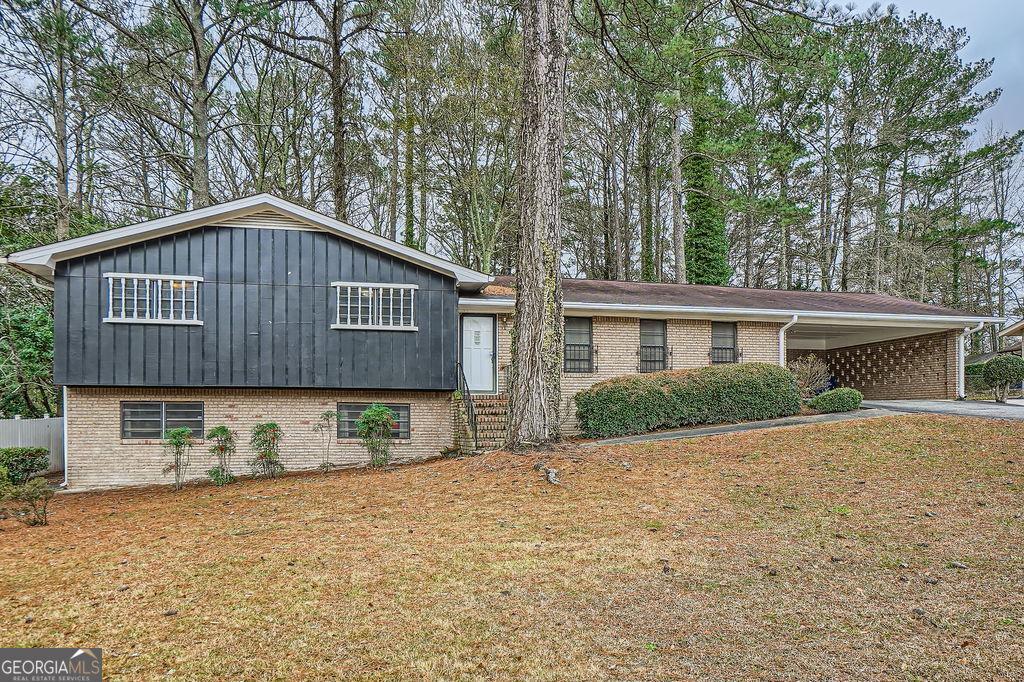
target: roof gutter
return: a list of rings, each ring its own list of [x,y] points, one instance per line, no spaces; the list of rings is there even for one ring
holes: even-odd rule
[[[786,357],[786,331],[798,322],[799,318],[799,314],[793,314],[791,320],[779,329],[778,340],[779,364],[783,367],[787,366]]]
[[[841,319],[845,321],[870,323],[885,322],[919,322],[927,324],[946,324],[953,326],[980,323],[1002,323],[1006,319],[995,317],[884,313],[838,312],[785,309],[769,309],[711,306],[694,306],[568,302],[564,302],[563,309],[577,311],[610,312],[700,316],[709,315],[720,315],[733,317],[790,318],[797,314],[804,322],[816,319]],[[514,298],[459,298],[459,309],[472,310],[514,308]]]

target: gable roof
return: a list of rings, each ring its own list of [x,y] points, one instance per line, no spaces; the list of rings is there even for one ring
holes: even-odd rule
[[[642,312],[743,313],[749,316],[786,316],[797,314],[813,317],[833,317],[873,319],[919,319],[937,323],[997,322],[1002,319],[886,295],[844,292],[798,291],[684,284],[580,279],[567,279],[563,280],[563,300],[567,309],[613,310]],[[514,277],[498,276],[492,284],[475,295],[463,297],[459,305],[503,305],[514,300]]]
[[[208,225],[220,225],[241,217],[255,215],[269,227],[279,229],[296,229],[295,222],[339,236],[455,278],[459,284],[469,288],[479,288],[493,279],[485,274],[426,253],[269,194],[264,193],[136,224],[107,230],[13,253],[3,260],[9,265],[48,280],[52,280],[54,267],[58,261]],[[268,213],[282,215],[281,225],[267,218]]]

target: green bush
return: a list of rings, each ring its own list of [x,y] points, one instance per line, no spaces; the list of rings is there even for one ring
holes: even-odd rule
[[[0,518],[13,518],[28,526],[37,526],[48,525],[48,505],[54,494],[46,480],[42,478],[35,478],[23,484],[15,485],[5,482],[0,485]]]
[[[49,469],[49,453],[46,448],[38,447],[9,447],[0,449],[0,467],[7,470],[7,479],[14,485],[21,485],[27,482],[32,474]]]
[[[191,452],[196,442],[190,427],[177,427],[165,431],[164,445],[171,455],[171,460],[164,468],[164,473],[173,472],[174,476],[173,490],[180,490],[184,485],[190,460]]]
[[[250,446],[254,452],[254,456],[249,462],[255,476],[265,478],[275,478],[284,471],[284,467],[280,460],[280,443],[283,437],[283,431],[277,423],[269,422],[255,425],[251,431]]]
[[[800,407],[800,394],[793,374],[786,368],[765,362],[711,366],[692,370],[659,372],[619,377],[601,382],[575,395],[577,417],[581,430],[586,437],[603,437],[644,433],[663,428],[768,419],[796,414]]]
[[[231,471],[231,458],[236,450],[236,433],[226,426],[218,425],[208,431],[205,438],[212,443],[208,451],[217,459],[217,466],[207,470],[207,475],[215,485],[220,486],[232,483],[236,480]]]
[[[1016,355],[1002,354],[994,357],[985,363],[983,371],[983,376],[986,382],[991,386],[997,401],[1005,402],[1010,386],[1024,382],[1024,359]]]
[[[373,403],[363,412],[356,422],[357,432],[370,456],[370,466],[378,468],[386,467],[390,460],[393,437],[393,430],[397,425],[397,416],[393,410],[380,403]]]
[[[820,394],[809,401],[809,406],[816,411],[824,413],[834,413],[851,411],[859,408],[863,398],[862,393],[856,389],[841,387]]]
[[[973,363],[965,365],[965,376],[979,376],[983,375],[984,371],[985,363]]]

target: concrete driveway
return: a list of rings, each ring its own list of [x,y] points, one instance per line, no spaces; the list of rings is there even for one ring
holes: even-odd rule
[[[1024,405],[1000,404],[994,402],[969,400],[962,401],[944,400],[866,400],[862,402],[862,407],[882,409],[901,412],[945,414],[957,416],[965,416],[995,419],[1024,420]]]

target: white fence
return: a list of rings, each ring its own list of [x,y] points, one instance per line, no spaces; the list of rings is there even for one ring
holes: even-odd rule
[[[59,417],[34,419],[0,419],[0,447],[44,447],[48,449],[50,458],[49,471],[59,471],[63,469],[64,444],[63,439],[63,418]]]

